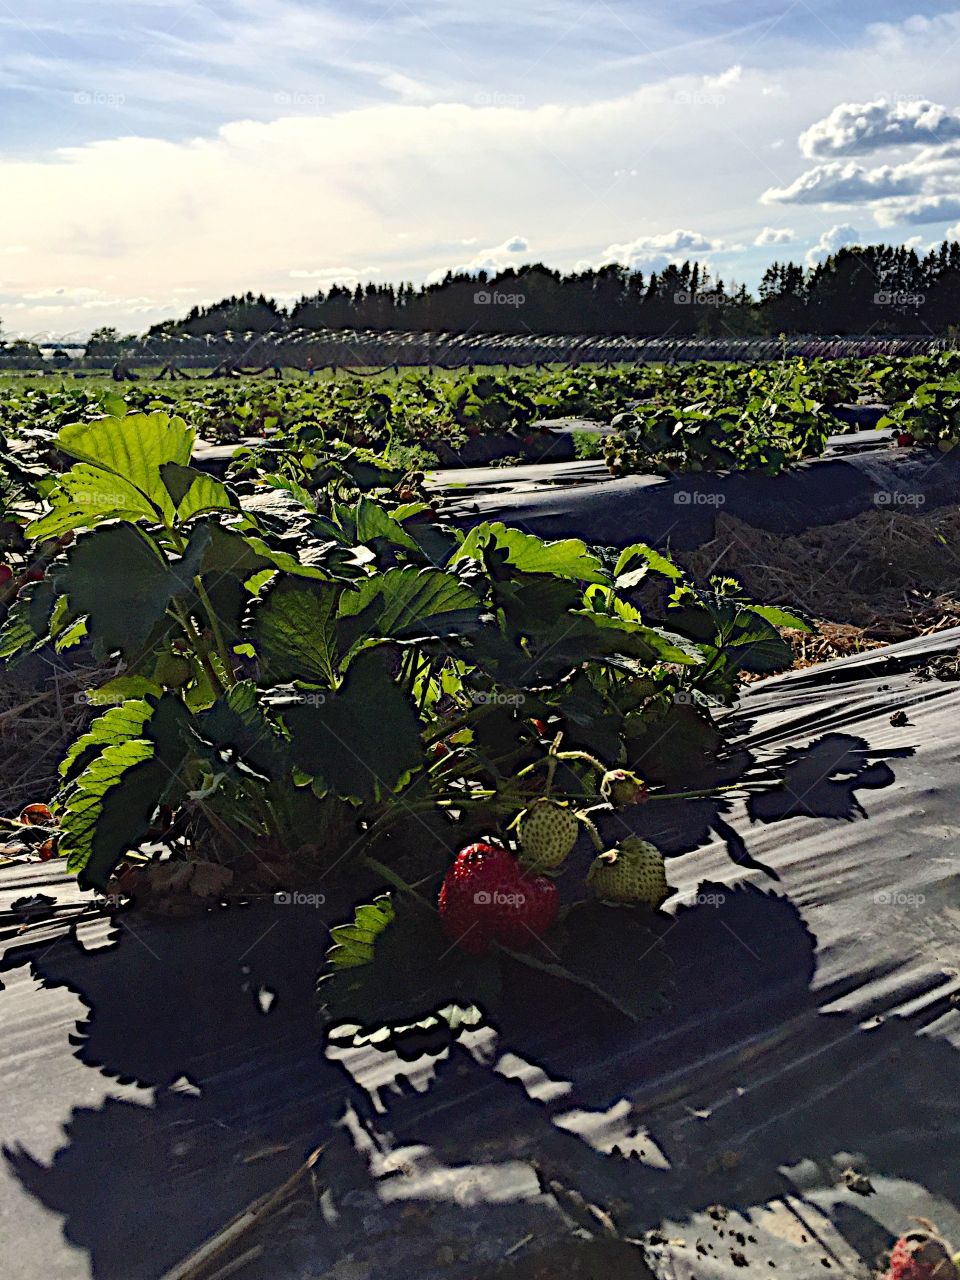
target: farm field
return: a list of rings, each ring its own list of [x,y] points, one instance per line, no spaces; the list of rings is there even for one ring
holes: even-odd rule
[[[764,3],[373,0],[7,0],[0,17],[4,133],[0,219],[0,1280],[960,1280],[960,112],[956,91],[960,3]]]
[[[6,377],[0,380],[1,862],[11,963],[73,989],[100,988],[115,964],[152,994],[138,1013],[120,993],[93,1000],[107,1015],[79,1053],[140,1081],[194,1062],[203,1098],[195,1115],[183,1096],[161,1103],[157,1123],[231,1125],[231,1172],[172,1242],[147,1224],[159,1276],[176,1265],[203,1280],[238,1258],[242,1275],[295,1274],[306,1240],[335,1266],[337,1237],[320,1242],[304,1193],[324,1159],[337,1186],[346,1147],[316,1140],[340,1105],[340,1073],[436,1074],[441,1097],[456,1086],[443,1064],[455,1055],[481,1094],[485,1133],[468,1177],[515,1195],[504,1229],[513,1241],[542,1236],[543,1257],[593,1259],[562,1223],[572,1194],[606,1206],[632,1195],[626,1170],[600,1168],[606,1128],[658,1165],[636,1116],[610,1120],[589,1042],[609,1053],[668,1019],[692,1068],[680,1096],[697,1111],[717,1087],[696,1065],[695,1029],[722,1000],[699,958],[713,952],[715,976],[752,990],[757,1017],[723,1012],[720,1041],[785,1036],[770,1062],[788,1080],[799,1049],[772,1010],[785,981],[811,1019],[805,982],[813,944],[782,882],[799,886],[831,823],[855,819],[916,752],[915,721],[950,717],[960,620],[955,446],[960,436],[960,357],[602,367],[178,381]],[[784,1155],[806,1149],[794,1122],[781,1118],[743,1165],[734,1158],[744,1116],[695,1138],[700,1169],[654,1205],[731,1203],[750,1256],[801,1277],[810,1251],[786,1255],[774,1229],[749,1227],[751,1209],[770,1199]],[[545,1061],[585,1082],[582,1136],[533,1117],[536,1087],[514,1121],[539,1154],[530,1166],[494,1133],[518,1101],[491,1095],[488,1058],[501,1038],[516,1062]],[[141,964],[160,956],[180,994],[211,954],[220,957],[200,988],[216,1008],[230,1007],[251,1074],[242,1080],[215,1027],[169,1032],[179,1015]],[[880,1185],[915,1168],[910,1144],[886,1157],[840,1096],[834,1126],[870,1152]],[[405,1250],[401,1271],[449,1248],[457,1198]],[[409,1188],[442,1184],[444,1140],[425,1110],[417,1122],[441,1164],[410,1158]],[[62,929],[103,925],[115,935],[73,972]],[[255,1212],[235,1242],[229,1220],[292,1178],[281,1198],[301,1228]],[[626,1241],[646,1218],[630,1209],[616,1245],[656,1269],[674,1246]],[[832,664],[840,689],[801,734],[789,708],[816,705],[816,678]],[[684,1125],[669,1103],[647,1102],[676,1156]],[[806,1033],[839,1071],[845,1035],[811,1024]],[[262,1090],[277,1090],[265,1123],[227,1119]],[[380,1248],[399,1230],[392,1208],[367,1212]],[[110,1252],[100,1226],[73,1207],[87,1249]],[[866,726],[865,679],[883,711],[879,746]],[[97,1163],[113,1122],[68,1155]],[[750,956],[777,945],[783,966],[748,974]],[[247,965],[241,1004],[228,976],[238,941]],[[785,857],[776,829],[800,822],[804,833]],[[854,849],[841,837],[830,855],[840,876]],[[767,1089],[762,1071],[745,1087],[752,1107]],[[830,1251],[849,1250],[822,1210]],[[654,1055],[652,1071],[666,1095],[670,1067]],[[280,1057],[260,1027],[283,1025]],[[289,1071],[305,1110],[283,1102]],[[40,1199],[66,1195],[34,1172]],[[879,951],[843,961],[882,968]],[[839,920],[826,912],[819,927],[834,938]],[[319,1038],[324,1086],[313,1089]],[[134,1198],[156,1190],[147,1170]],[[132,1026],[143,1049],[122,1047]]]

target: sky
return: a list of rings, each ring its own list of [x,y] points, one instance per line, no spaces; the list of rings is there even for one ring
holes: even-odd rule
[[[772,260],[814,263],[843,244],[886,241],[924,248],[960,231],[960,8],[921,0],[668,0],[125,0],[0,0],[0,316],[6,336],[81,338],[104,323],[131,333],[233,292],[262,291],[287,301],[335,282],[428,280],[452,268],[491,269],[539,261],[564,270],[618,261],[646,272],[697,257],[727,282],[755,284]]]

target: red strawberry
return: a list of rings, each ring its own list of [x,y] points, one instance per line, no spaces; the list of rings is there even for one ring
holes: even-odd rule
[[[558,890],[547,878],[524,874],[513,854],[501,847],[482,842],[469,845],[460,852],[445,877],[439,898],[441,921],[446,935],[464,950],[476,954],[485,951],[494,940],[516,948],[527,947],[554,922],[560,903]]]
[[[43,568],[39,566],[35,566],[26,570],[23,576],[24,582],[39,582],[43,580],[45,576],[45,572]]]
[[[896,440],[897,447],[907,447],[911,446],[915,443],[915,439],[912,433],[908,432],[904,432],[897,435]]]
[[[907,1232],[896,1241],[890,1256],[887,1280],[957,1280],[958,1272],[951,1257],[949,1246],[931,1230],[920,1229]]]
[[[11,580],[13,576],[13,572],[10,566],[4,563],[0,565],[0,587],[7,585]]]

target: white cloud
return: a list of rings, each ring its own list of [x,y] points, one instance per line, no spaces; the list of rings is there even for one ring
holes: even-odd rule
[[[809,204],[824,207],[855,204],[917,193],[919,177],[905,166],[897,168],[885,166],[870,171],[852,161],[843,163],[835,161],[816,166],[802,174],[785,188],[769,188],[761,197],[761,203]]]
[[[336,283],[353,285],[370,276],[379,273],[379,268],[370,265],[360,268],[356,268],[348,266],[328,267],[313,269],[293,269],[289,271],[289,276],[294,279],[315,281],[321,287]]]
[[[476,274],[482,270],[493,276],[507,267],[520,265],[515,255],[527,254],[530,245],[526,237],[517,234],[509,238],[499,245],[480,251],[471,259],[451,267],[444,267],[433,270],[427,277],[428,282],[436,282],[443,279],[447,272]]]
[[[743,67],[739,65],[734,65],[718,75],[704,75],[703,80],[705,87],[713,89],[721,89],[731,87],[741,81],[743,76]]]
[[[383,88],[398,95],[402,101],[416,103],[431,101],[435,96],[434,91],[426,84],[402,73],[392,71],[381,77],[379,82]]]
[[[676,229],[669,232],[648,236],[642,236],[628,242],[609,245],[592,265],[599,266],[615,263],[623,265],[633,270],[658,271],[672,263],[681,263],[686,260],[724,249],[722,242],[716,241],[701,233],[683,229]]]
[[[875,220],[880,227],[912,226],[951,220],[960,215],[960,193],[923,196],[909,200],[893,201],[879,205],[874,211]]]
[[[809,158],[819,158],[842,154],[854,154],[868,152],[883,148],[948,142],[960,138],[960,115],[927,100],[896,100],[892,102],[880,99],[867,103],[843,103],[834,108],[828,116],[812,125],[799,136],[800,151]]]
[[[797,138],[834,103],[869,104],[880,86],[922,86],[929,102],[954,103],[955,69],[943,53],[960,34],[960,19],[889,24],[839,41],[760,39],[769,24],[757,19],[748,63],[725,27],[705,36],[684,32],[685,11],[651,17],[649,48],[617,67],[625,36],[614,24],[576,24],[583,10],[574,0],[539,0],[528,8],[497,0],[484,7],[410,0],[370,32],[360,14],[292,0],[232,0],[205,6],[182,0],[184,23],[147,38],[141,14],[163,29],[162,5],[130,0],[122,8],[141,12],[109,54],[91,61],[91,22],[102,33],[116,10],[112,0],[56,8],[52,0],[30,0],[34,9],[72,61],[37,50],[0,50],[0,85],[56,122],[8,140],[0,159],[5,244],[32,246],[31,253],[0,255],[5,286],[0,315],[54,323],[36,308],[80,304],[26,297],[51,288],[104,288],[130,299],[90,298],[89,323],[127,325],[152,298],[159,317],[174,303],[244,291],[279,293],[351,271],[378,279],[422,281],[439,263],[492,270],[530,259],[511,233],[523,225],[537,258],[563,270],[606,253],[648,271],[674,261],[724,254],[738,278],[754,279],[770,257],[769,246],[751,244],[734,259],[734,241],[755,239],[757,221],[779,222],[778,206],[757,217],[760,191],[797,194],[785,215],[803,246],[818,240],[823,223],[876,220],[904,234],[930,216],[957,223],[950,202],[960,194],[960,160],[948,147],[927,145],[907,163],[831,174],[820,165],[852,160],[836,150],[793,165],[777,140]],[[97,88],[126,97],[126,107],[108,114],[71,105],[73,89]],[[855,128],[855,146],[892,145],[889,128],[852,126],[841,112],[831,129]],[[851,212],[818,217],[815,204],[830,197],[850,200]],[[69,138],[70,149],[38,151],[33,137]],[[563,34],[548,59],[534,60],[548,32]],[[428,86],[456,101],[414,101]],[[495,105],[480,110],[474,102],[481,88]],[[835,146],[821,119],[819,148]],[[483,45],[472,61],[462,57],[478,39]],[[5,40],[18,25],[0,18]]]
[[[793,229],[785,228],[779,229],[767,226],[758,233],[753,242],[754,246],[761,247],[788,244],[795,240],[796,234]]]
[[[806,263],[808,267],[812,267],[843,247],[858,244],[860,239],[857,229],[849,225],[836,225],[824,232],[817,243],[811,246],[806,255]]]

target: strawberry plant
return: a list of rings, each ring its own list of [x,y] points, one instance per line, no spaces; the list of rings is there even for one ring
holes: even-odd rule
[[[48,547],[43,579],[23,585],[0,632],[0,658],[40,649],[89,651],[111,674],[84,695],[97,713],[65,755],[54,811],[58,851],[84,887],[135,894],[138,871],[152,864],[217,863],[243,888],[309,883],[332,873],[346,884],[387,883],[392,895],[340,934],[323,997],[331,1015],[392,1022],[426,994],[435,980],[455,991],[481,990],[502,963],[521,963],[586,985],[632,1016],[646,1005],[602,959],[610,912],[579,874],[583,899],[560,920],[553,877],[570,875],[571,849],[581,832],[603,854],[594,815],[672,794],[648,745],[675,727],[692,749],[713,752],[718,734],[708,707],[731,700],[742,668],[788,666],[791,658],[776,629],[782,617],[719,591],[696,594],[670,560],[639,544],[613,558],[572,539],[552,543],[494,522],[464,534],[443,526],[407,479],[364,452],[300,433],[296,450],[264,444],[223,483],[191,465],[195,431],[181,419],[155,410],[67,424],[54,443],[68,465],[50,480],[41,510],[25,530],[29,555]],[[451,888],[441,909],[438,894],[458,850],[480,839],[497,848],[498,897],[471,904]],[[450,936],[451,921],[483,907],[476,926],[488,947],[477,955]],[[402,999],[392,1004],[383,966],[395,969],[398,949],[406,955]],[[649,920],[616,925],[649,949]],[[663,605],[639,603],[654,580],[670,591]]]

